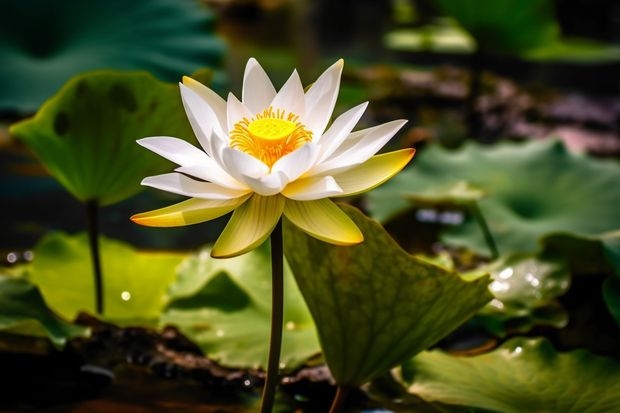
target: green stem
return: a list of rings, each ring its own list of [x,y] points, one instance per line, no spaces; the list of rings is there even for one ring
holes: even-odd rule
[[[272,273],[272,298],[271,327],[269,348],[267,369],[265,382],[263,390],[260,413],[267,413],[271,412],[274,404],[276,388],[279,382],[279,364],[281,348],[283,324],[283,251],[282,228],[282,221],[280,220],[271,234],[271,251]]]
[[[486,221],[479,207],[477,202],[473,201],[470,205],[470,210],[473,216],[478,223],[483,233],[484,238],[486,243],[489,248],[493,260],[497,259],[500,255],[498,247]]]
[[[337,388],[336,393],[333,400],[330,408],[329,413],[338,413],[341,409],[344,402],[348,394],[349,390],[348,386],[339,385]]]
[[[103,315],[104,311],[103,292],[103,278],[100,259],[99,238],[99,205],[96,200],[86,201],[86,206],[88,225],[88,232],[89,242],[94,278],[95,300],[95,307],[97,315]]]

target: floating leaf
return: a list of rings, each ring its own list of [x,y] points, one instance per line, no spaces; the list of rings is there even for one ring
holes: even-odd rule
[[[124,73],[108,71],[102,71],[77,76],[67,83],[56,96],[46,102],[33,118],[21,122],[11,127],[11,133],[24,142],[39,158],[52,175],[74,196],[82,202],[94,200],[103,205],[111,204],[125,199],[141,190],[140,182],[143,177],[164,172],[170,169],[170,163],[135,144],[137,139],[148,136],[161,135],[179,136],[188,138],[193,136],[182,105],[177,85],[160,82],[147,73]]]
[[[456,357],[437,351],[423,353],[404,365],[402,369],[403,379],[409,384],[409,391],[427,400],[486,409],[504,413],[541,412],[558,413],[603,413],[620,411],[620,364],[615,360],[594,355],[584,350],[561,353],[557,352],[548,341],[541,339],[530,340],[521,338],[515,338],[505,343],[493,352],[473,357]]]
[[[475,38],[480,48],[484,50],[512,54],[521,53],[544,45],[554,41],[559,35],[560,30],[554,15],[553,2],[548,0],[433,0],[445,14],[454,18]]]
[[[47,306],[38,288],[25,280],[0,275],[0,331],[37,336],[47,336],[53,344],[59,347],[63,346],[67,340],[76,337],[88,335],[88,329],[80,326],[73,325],[56,316]]]
[[[0,111],[15,111],[23,113],[32,113],[70,78],[77,74],[96,69],[146,70],[167,81],[178,81],[182,75],[190,73],[204,66],[216,67],[220,65],[224,51],[224,44],[214,33],[214,14],[194,0],[91,0],[84,2],[73,0],[54,2],[43,0],[4,0],[2,4],[3,23],[0,27],[0,102]]]
[[[227,366],[236,367],[266,367],[269,338],[271,309],[271,264],[269,250],[266,244],[260,248],[238,257],[229,259],[212,259],[209,250],[204,250],[184,263],[179,272],[179,278],[170,288],[171,302],[162,317],[162,322],[176,325],[186,335],[199,345],[208,356]],[[285,265],[284,280],[285,302],[284,327],[281,366],[286,369],[294,369],[320,352],[314,325],[287,265]]]
[[[504,143],[491,147],[471,143],[456,151],[449,151],[436,146],[424,148],[414,162],[415,167],[409,168],[369,194],[369,208],[373,216],[384,222],[414,206],[407,200],[443,188],[449,189],[463,181],[487,195],[477,203],[502,254],[514,252],[536,252],[540,247],[540,239],[551,234],[567,234],[574,237],[595,237],[620,227],[620,191],[613,190],[620,180],[620,166],[617,162],[592,159],[584,155],[569,153],[559,141],[548,140],[543,142],[531,141],[524,144]],[[468,219],[463,225],[447,229],[441,238],[448,244],[469,248],[482,255],[488,255],[488,248],[479,227],[473,219]],[[441,201],[439,194],[435,194],[437,201]]]
[[[160,253],[138,252],[125,243],[101,237],[100,244],[104,275],[105,318],[122,324],[141,323],[153,324],[159,316],[167,301],[166,290],[176,276],[175,269],[186,255],[175,253]],[[60,233],[49,233],[34,247],[34,259],[27,269],[29,280],[38,286],[50,308],[68,319],[72,319],[81,311],[94,312],[94,293],[92,269],[87,237],[84,233],[73,236]]]
[[[339,247],[316,240],[289,224],[285,233],[285,252],[299,286],[317,326],[325,358],[335,379],[339,384],[352,385],[362,384],[432,345],[469,318],[491,298],[487,288],[488,278],[484,276],[467,283],[457,274],[410,256],[399,247],[379,224],[365,217],[352,207],[342,206],[346,213],[354,220],[365,236],[365,241],[360,245],[349,247]]]

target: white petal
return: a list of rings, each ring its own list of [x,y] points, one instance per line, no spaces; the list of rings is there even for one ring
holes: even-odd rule
[[[340,59],[323,73],[309,89],[305,95],[306,106],[305,111],[305,117],[303,121],[307,129],[313,133],[313,136],[317,137],[322,135],[332,115],[339,91],[341,74],[344,64],[343,60]]]
[[[320,151],[319,162],[322,162],[333,154],[349,135],[361,117],[368,106],[368,101],[353,108],[336,118],[325,134],[318,140]]]
[[[227,109],[225,100],[212,90],[199,82],[189,77],[185,76],[183,78],[183,84],[191,89],[203,99],[204,99],[211,108],[218,119],[220,124],[224,125],[226,121],[226,111]]]
[[[199,164],[179,167],[175,169],[175,171],[192,176],[207,181],[212,182],[221,186],[228,188],[241,190],[247,188],[247,187],[233,178],[211,159],[212,163],[206,164]]]
[[[240,101],[231,93],[229,93],[228,98],[227,104],[228,112],[228,116],[227,123],[228,131],[232,131],[234,125],[238,122],[244,118],[250,119],[253,117],[253,113]]]
[[[289,78],[279,91],[271,103],[272,107],[286,110],[288,112],[301,116],[303,116],[305,112],[305,103],[303,87],[297,71],[294,71]]]
[[[242,101],[249,110],[255,114],[261,112],[269,106],[276,94],[276,91],[271,81],[256,59],[250,58],[247,62],[244,75],[242,97]]]
[[[237,198],[249,192],[249,190],[240,190],[222,187],[213,183],[198,181],[192,179],[180,173],[169,173],[160,175],[148,177],[142,180],[142,185],[148,186],[169,192],[196,198],[218,200]]]
[[[161,136],[159,137],[149,137],[138,140],[137,143],[163,157],[179,165],[184,166],[213,162],[211,158],[202,150],[192,145],[186,141],[178,138]]]
[[[244,152],[228,147],[224,147],[222,150],[222,160],[226,170],[232,177],[241,182],[246,182],[245,177],[249,177],[258,179],[269,174],[269,167],[258,159]]]
[[[311,175],[332,175],[362,163],[366,161],[380,150],[407,121],[405,120],[397,120],[370,128],[352,133],[342,145],[327,159],[323,162],[319,163],[307,173]]]
[[[282,192],[282,195],[294,200],[303,201],[307,201],[320,199],[342,194],[342,190],[332,176],[325,176],[323,177],[311,177],[302,179],[289,183]]]
[[[318,147],[313,143],[309,143],[305,145],[279,159],[272,167],[272,172],[283,172],[289,182],[294,180],[303,174],[315,164],[318,156]]]
[[[244,182],[255,192],[264,196],[271,196],[281,192],[284,187],[288,184],[288,180],[285,174],[281,171],[279,172],[271,173],[265,176],[259,178],[255,178],[248,176],[244,176]]]
[[[212,129],[219,130],[222,135],[223,131],[218,118],[212,108],[208,105],[206,101],[196,94],[193,90],[180,83],[181,94],[184,107],[193,130],[198,140],[208,154],[210,154],[210,145],[209,141]]]

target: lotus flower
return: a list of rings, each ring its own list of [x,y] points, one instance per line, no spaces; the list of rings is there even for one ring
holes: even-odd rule
[[[139,144],[179,165],[175,172],[144,178],[143,185],[190,197],[189,199],[174,205],[134,215],[131,219],[138,224],[161,227],[190,225],[213,219],[235,210],[212,250],[213,257],[233,257],[254,249],[267,239],[282,216],[313,237],[338,245],[353,245],[363,241],[363,235],[354,223],[330,198],[355,195],[372,189],[398,173],[412,158],[415,149],[406,149],[375,155],[407,121],[399,120],[352,132],[369,103],[362,103],[339,116],[328,126],[337,99],[344,62],[340,60],[327,69],[306,92],[295,70],[278,92],[259,63],[253,58],[246,64],[241,101],[230,93],[226,101],[209,88],[186,76],[180,86],[183,103],[191,125],[202,148],[198,148],[183,140],[172,137],[151,137],[138,140]]]

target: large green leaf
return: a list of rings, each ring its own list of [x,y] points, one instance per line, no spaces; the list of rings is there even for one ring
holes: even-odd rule
[[[141,137],[165,135],[189,138],[193,135],[182,106],[178,86],[160,82],[147,73],[126,73],[107,71],[101,71],[77,76],[70,81],[51,99],[47,101],[34,117],[11,126],[11,132],[26,144],[39,158],[52,175],[64,185],[71,194],[81,201],[97,201],[102,205],[113,204],[141,191],[140,180],[146,176],[161,173],[170,169],[170,162],[140,147],[135,141]]]
[[[358,385],[371,379],[433,344],[459,326],[491,299],[488,289],[488,277],[484,276],[469,282],[463,280],[459,275],[413,257],[402,250],[380,225],[351,207],[342,206],[346,213],[353,219],[364,234],[365,240],[362,244],[350,247],[340,247],[321,242],[288,224],[285,234],[285,252],[303,296],[315,320],[325,358],[335,379],[339,384]]]
[[[187,255],[176,253],[167,253],[139,252],[130,246],[122,242],[101,237],[100,244],[104,278],[104,298],[105,318],[122,324],[141,323],[154,324],[167,302],[166,290],[176,276],[176,268]],[[30,281],[39,287],[48,305],[65,318],[72,319],[81,311],[94,312],[94,292],[92,267],[86,234],[71,236],[60,233],[49,233],[34,247],[34,259],[26,269]]]
[[[215,36],[213,14],[195,0],[91,0],[87,1],[71,0],[56,1],[38,0],[3,0],[0,30],[0,111],[10,110],[25,113],[32,113],[71,77],[80,73],[96,69],[146,70],[163,79],[173,81],[204,66],[219,67],[224,51],[224,43]]]
[[[162,322],[178,326],[182,332],[198,344],[209,357],[224,365],[234,367],[266,367],[270,325],[271,303],[271,267],[269,250],[266,244],[259,248],[239,257],[228,259],[212,259],[209,250],[204,250],[184,263],[179,272],[179,278],[170,288],[171,302],[162,317]],[[320,352],[314,324],[300,294],[287,265],[285,265],[285,305],[283,343],[281,360],[281,368],[294,369]]]
[[[403,378],[409,383],[409,391],[427,400],[476,407],[504,413],[539,412],[558,413],[604,413],[620,411],[620,364],[615,360],[594,355],[584,350],[559,353],[544,339],[531,340],[516,337],[490,353],[473,357],[454,357],[439,351],[425,352],[402,367]]]
[[[559,26],[555,19],[552,0],[435,0],[434,1],[444,13],[456,19],[476,40],[480,49],[507,54],[521,53],[555,41],[559,35]]]
[[[456,151],[449,151],[436,146],[426,148],[418,154],[411,167],[369,194],[369,209],[374,217],[385,221],[409,210],[414,204],[407,199],[443,202],[448,198],[454,200],[454,187],[463,181],[487,195],[477,203],[488,224],[501,253],[538,251],[541,237],[553,234],[567,234],[578,237],[598,237],[607,232],[620,228],[620,191],[615,190],[620,180],[620,165],[615,161],[594,160],[585,155],[569,153],[559,141],[548,140],[543,142],[531,141],[525,144],[504,143],[491,147],[471,143]],[[469,219],[463,225],[446,230],[442,238],[451,245],[471,248],[483,256],[489,253],[480,228],[473,219]],[[464,198],[463,203],[472,202],[470,198]]]
[[[68,339],[80,336],[85,336],[89,333],[87,328],[70,324],[53,313],[47,306],[38,288],[25,280],[0,275],[0,331],[37,336],[47,336],[57,346],[63,346]]]

